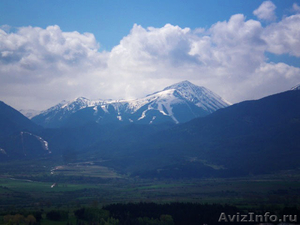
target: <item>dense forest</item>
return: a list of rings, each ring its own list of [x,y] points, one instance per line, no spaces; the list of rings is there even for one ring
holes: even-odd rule
[[[278,222],[274,219],[280,219],[285,218],[284,215],[291,215],[286,218],[285,222],[296,222],[300,215],[300,209],[296,207],[285,207],[272,211],[264,211],[265,209],[249,211],[242,210],[234,206],[217,204],[181,203],[176,203],[160,204],[139,202],[141,203],[112,204],[100,207],[95,203],[91,206],[86,206],[71,210],[61,209],[54,209],[46,211],[42,210],[36,211],[30,211],[22,210],[17,213],[13,212],[2,212],[2,222],[0,219],[0,224],[24,224],[28,225],[41,224],[57,224],[76,225],[114,225],[118,224],[127,225],[182,225],[205,224],[210,224],[210,225],[227,223],[234,224],[239,224],[246,221],[249,224],[257,224],[257,222]],[[245,216],[245,221],[242,221],[243,216]],[[252,214],[252,222],[250,216]]]

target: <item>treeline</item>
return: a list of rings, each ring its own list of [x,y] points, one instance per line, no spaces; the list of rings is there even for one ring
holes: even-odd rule
[[[19,225],[23,224],[28,225],[35,225],[40,224],[40,222],[42,218],[42,211],[23,211],[25,212],[20,212],[15,214],[13,213],[7,214],[3,216],[3,224],[7,224],[12,225],[16,224]],[[0,224],[2,224],[1,222],[0,220]]]
[[[74,210],[58,209],[54,209],[47,211],[27,212],[12,214],[2,215],[2,222],[0,219],[0,224],[21,225],[21,224],[30,225],[37,225],[50,224],[49,221],[61,221],[61,224],[72,225],[183,225],[206,224],[212,225],[217,224],[239,224],[242,222],[238,220],[238,215],[246,215],[250,212],[256,215],[264,215],[267,211],[269,215],[275,215],[279,218],[283,218],[284,215],[292,215],[294,219],[300,218],[300,211],[299,207],[286,207],[272,211],[265,209],[249,211],[244,211],[234,206],[227,205],[213,204],[185,203],[170,203],[166,204],[146,203],[132,203],[122,204],[118,203],[105,206],[101,208],[95,206],[87,207],[83,207]],[[251,222],[247,220],[247,224],[257,224],[255,221]],[[229,221],[230,217],[235,216],[235,220]]]
[[[170,203],[166,204],[146,203],[133,203],[123,204],[117,203],[119,204],[113,204],[103,207],[103,209],[109,211],[110,216],[118,220],[123,225],[183,225],[206,224],[212,225],[229,224],[241,224],[241,215],[250,215],[249,213],[256,215],[263,215],[268,213],[274,217],[280,218],[284,218],[285,215],[291,215],[293,219],[300,218],[300,210],[299,206],[276,208],[270,209],[271,206],[261,206],[261,209],[249,209],[246,211],[234,206],[229,205],[213,204],[187,203]],[[247,224],[259,224],[256,222],[247,221]],[[233,221],[229,221],[230,217],[235,219]],[[294,220],[289,222],[295,222]]]
[[[131,203],[127,204],[114,204],[106,206],[102,209],[108,210],[110,212],[111,216],[119,220],[120,224],[129,225],[151,224],[170,225],[175,225],[180,224],[184,225],[195,224],[220,224],[218,221],[220,216],[223,212],[227,214],[232,215],[236,214],[240,210],[233,206],[216,204],[208,205],[210,204],[188,203],[171,203],[167,204],[145,203],[140,203],[136,204]]]
[[[77,221],[77,225],[85,225],[85,221],[88,222],[90,223],[88,224],[103,225],[117,225],[119,224],[119,220],[114,218],[110,216],[110,212],[106,210],[97,208],[98,207],[84,207],[73,212],[76,217]]]

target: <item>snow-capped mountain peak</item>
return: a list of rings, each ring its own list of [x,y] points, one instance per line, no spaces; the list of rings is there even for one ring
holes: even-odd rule
[[[148,124],[169,122],[178,123],[186,122],[194,118],[207,115],[221,108],[228,106],[228,103],[219,96],[206,88],[195,85],[188,81],[184,81],[167,87],[162,90],[149,95],[143,98],[132,100],[92,100],[82,97],[77,98],[71,101],[65,101],[43,112],[39,115],[33,118],[34,122],[47,127],[57,127],[68,124],[84,123],[84,121],[94,121],[98,123],[115,123],[120,122],[127,123],[144,123]],[[84,109],[84,113],[79,113]]]
[[[164,90],[167,90],[174,89],[178,91],[182,97],[193,103],[199,107],[200,107],[211,112],[215,111],[220,108],[223,108],[231,104],[224,100],[219,96],[208,89],[202,86],[198,86],[186,80],[182,82],[180,82],[165,88]]]
[[[84,97],[79,97],[69,101],[63,100],[63,101],[52,107],[48,109],[43,111],[38,115],[32,118],[33,121],[38,124],[47,127],[52,128],[61,126],[64,122],[66,118],[67,118],[71,115],[85,108],[99,105],[104,101],[102,100],[90,100]]]
[[[84,97],[78,97],[71,101],[65,102],[66,103],[62,105],[61,108],[66,108],[66,110],[71,111],[78,111],[78,109],[82,109],[88,107],[96,106],[101,104],[102,102],[103,104],[103,100],[90,100]]]
[[[176,83],[165,88],[162,90],[175,89],[185,89],[196,86],[197,85],[195,85],[187,80],[183,81],[178,83]]]

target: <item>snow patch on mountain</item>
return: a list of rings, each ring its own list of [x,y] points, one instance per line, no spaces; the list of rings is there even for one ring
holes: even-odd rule
[[[48,142],[41,137],[37,135],[33,134],[29,132],[23,132],[23,130],[20,134],[23,141],[23,135],[26,134],[34,137],[40,142],[42,146],[45,151],[49,151],[47,152],[50,153],[52,152],[50,151]]]
[[[300,84],[297,85],[290,89],[293,90],[300,90]]]
[[[89,100],[89,99],[82,97],[80,97],[73,100],[74,101],[64,102],[66,103],[62,105],[61,108],[67,110],[65,111],[75,112],[79,110],[87,107],[91,107],[102,104],[105,101],[101,100]]]
[[[6,151],[4,149],[0,148],[0,153],[1,153],[5,155],[7,155]]]
[[[219,96],[208,89],[204,87],[200,86],[197,86],[186,80],[187,81],[180,82],[165,88],[164,90],[168,90],[172,89],[177,91],[182,97],[200,107],[206,110],[210,111],[214,111],[220,108],[226,107],[226,106],[230,105],[230,103],[225,101]]]

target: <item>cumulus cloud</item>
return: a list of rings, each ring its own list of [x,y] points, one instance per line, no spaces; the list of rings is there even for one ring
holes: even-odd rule
[[[234,67],[236,71],[237,68],[240,73],[245,71],[249,72],[253,72],[253,69],[257,67],[264,59],[264,51],[266,43],[261,37],[263,29],[261,25],[258,21],[251,20],[245,21],[245,17],[240,14],[236,15],[232,16],[228,22],[220,22],[212,26],[210,30],[212,41],[211,46],[215,46],[214,50],[216,58],[214,59],[215,63],[217,60],[219,64],[229,69]]]
[[[188,28],[182,28],[168,24],[161,28],[145,28],[135,25],[128,36],[124,37],[120,43],[111,52],[108,64],[112,74],[118,74],[127,83],[133,81],[131,87],[136,84],[135,88],[126,90],[127,94],[131,90],[130,96],[135,96],[145,90],[145,82],[152,83],[147,87],[162,87],[168,83],[176,82],[184,79],[188,79],[200,85],[207,86],[230,101],[235,102],[247,99],[257,98],[288,89],[299,79],[299,69],[285,64],[268,64],[265,55],[266,50],[272,52],[271,47],[277,43],[270,38],[273,34],[268,30],[277,31],[283,27],[263,28],[259,21],[247,20],[241,13],[233,16],[227,21],[215,23],[210,29],[200,32],[195,32]],[[293,30],[286,29],[286,35],[293,35]],[[286,77],[286,73],[294,74],[292,77]],[[286,27],[286,23],[276,25]],[[276,76],[269,75],[277,71]],[[290,46],[297,46],[293,41]],[[154,85],[158,81],[161,85]],[[266,85],[273,88],[265,88]],[[136,85],[143,82],[143,85]],[[143,87],[142,91],[139,86]]]
[[[293,56],[300,57],[300,25],[299,27],[300,21],[300,14],[296,14],[285,18],[281,21],[279,23],[275,23],[271,25],[264,30],[263,36],[264,40],[268,43],[268,51],[277,54],[289,54]]]
[[[76,93],[80,94],[86,84],[88,89],[91,85],[87,83],[86,76],[92,83],[95,78],[94,74],[95,69],[100,70],[106,67],[106,54],[98,52],[99,46],[93,34],[87,33],[81,34],[77,32],[62,32],[58,26],[50,26],[45,29],[37,27],[24,27],[20,28],[15,32],[11,33],[1,29],[0,32],[0,83],[1,88],[0,91],[2,99],[9,99],[19,95],[20,99],[10,100],[15,105],[25,102],[21,107],[26,107],[26,103],[38,107],[33,101],[24,101],[20,100],[27,97],[27,100],[31,98],[37,100],[41,103],[40,108],[45,107],[47,103],[57,101],[61,94],[61,98],[70,97]]]
[[[196,84],[205,86],[231,102],[237,102],[248,99],[255,99],[286,90],[294,86],[300,81],[300,68],[281,63],[268,62],[265,53],[269,52],[275,54],[289,54],[296,57],[300,57],[299,13],[284,18],[280,21],[263,27],[258,20],[247,20],[243,14],[237,14],[230,17],[228,21],[218,22],[207,29],[199,28],[194,30],[168,24],[160,28],[149,27],[145,28],[139,25],[134,25],[130,32],[109,52],[99,51],[99,45],[92,33],[64,32],[57,26],[50,26],[45,29],[34,27],[23,27],[14,32],[10,32],[6,29],[0,29],[0,93],[1,99],[17,108],[27,108],[44,109],[53,105],[64,99],[70,99],[82,96],[90,98],[114,99],[123,98],[137,98],[159,90],[170,84],[184,80],[189,80]]]
[[[259,18],[259,19],[269,21],[274,21],[276,18],[275,12],[276,6],[270,1],[266,1],[262,3],[259,8],[253,11],[253,14]]]
[[[45,29],[34,27],[22,27],[15,33],[7,33],[3,30],[1,30],[0,42],[2,43],[1,50],[0,62],[3,66],[8,65],[17,66],[14,68],[21,70],[22,73],[30,73],[31,77],[37,75],[31,72],[42,68],[52,70],[55,72],[66,69],[67,65],[71,65],[77,69],[84,67],[91,66],[101,62],[98,56],[98,45],[93,34],[86,33],[81,35],[77,32],[62,32],[58,26],[50,26]],[[39,77],[32,77],[35,79]],[[20,80],[14,80],[14,82],[18,81]]]

